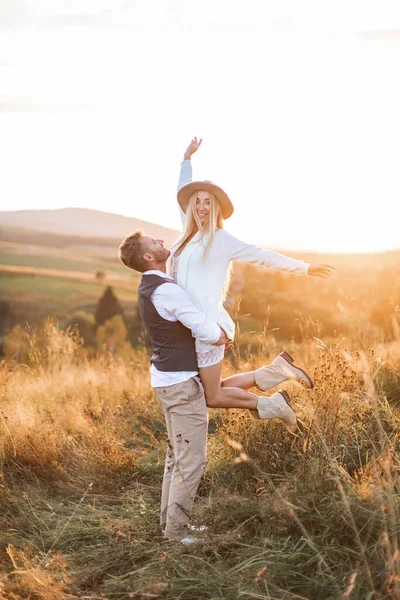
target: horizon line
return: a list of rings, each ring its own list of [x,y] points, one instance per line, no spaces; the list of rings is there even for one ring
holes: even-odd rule
[[[354,256],[383,254],[400,252],[400,247],[383,249],[367,250],[324,250],[297,248],[286,246],[275,246],[269,246],[270,249],[274,249],[280,251],[310,254],[316,254],[337,255],[341,256],[348,255]],[[1,209],[0,213],[12,213],[37,211],[35,212],[73,210],[82,210],[101,213],[139,221],[166,229],[179,235],[180,231],[156,222],[115,212],[111,212],[92,208],[77,206],[65,206],[65,207],[38,209],[34,208],[16,209]],[[19,228],[25,229],[42,233],[42,234],[51,233],[51,230],[41,229],[22,224],[0,224],[0,227]],[[83,235],[73,232],[58,234],[67,237],[77,236],[84,239]],[[254,238],[251,242],[261,247],[265,247],[263,241]],[[115,239],[112,237],[104,237],[88,234],[88,237],[97,237],[100,239]],[[6,240],[0,242],[7,242]]]

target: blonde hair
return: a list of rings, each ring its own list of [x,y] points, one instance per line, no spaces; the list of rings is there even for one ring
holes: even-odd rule
[[[182,235],[173,246],[180,247],[197,229],[201,234],[200,240],[203,240],[208,235],[208,241],[204,248],[203,260],[206,258],[211,248],[215,236],[215,232],[219,229],[223,229],[223,219],[219,202],[218,201],[213,194],[210,194],[210,209],[209,218],[206,224],[202,225],[196,211],[196,203],[198,191],[192,194],[189,200],[186,212],[185,227]]]

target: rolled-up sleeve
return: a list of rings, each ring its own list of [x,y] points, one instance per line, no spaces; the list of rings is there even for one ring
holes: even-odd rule
[[[296,274],[308,274],[309,263],[300,260],[294,259],[273,251],[264,249],[257,246],[246,243],[225,232],[225,236],[226,246],[229,251],[231,260],[253,264],[279,270],[281,270]]]

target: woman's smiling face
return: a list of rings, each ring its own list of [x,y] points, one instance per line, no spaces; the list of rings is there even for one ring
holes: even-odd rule
[[[210,193],[203,191],[197,192],[195,209],[198,217],[202,226],[208,221],[210,214],[211,202]]]

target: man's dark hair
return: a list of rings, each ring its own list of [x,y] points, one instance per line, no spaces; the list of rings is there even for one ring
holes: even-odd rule
[[[122,242],[119,248],[118,255],[123,264],[127,267],[142,273],[148,269],[147,264],[143,257],[145,250],[142,243],[143,233],[141,230],[137,230],[136,232],[127,236]]]

